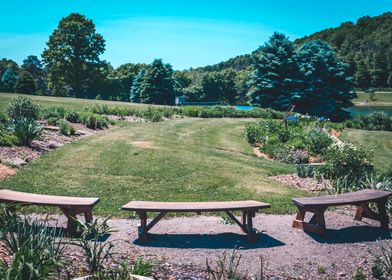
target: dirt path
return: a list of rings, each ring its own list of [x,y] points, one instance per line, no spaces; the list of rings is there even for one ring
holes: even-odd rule
[[[110,221],[110,225],[118,230],[109,239],[124,239],[132,242],[128,246],[123,243],[117,247],[119,251],[127,254],[153,256],[167,265],[181,270],[185,266],[201,271],[205,269],[205,264],[207,258],[213,263],[225,253],[230,253],[234,247],[241,248],[240,253],[242,257],[240,270],[247,275],[257,274],[260,269],[260,255],[265,260],[269,275],[285,276],[285,279],[352,279],[358,267],[362,267],[366,274],[370,275],[372,257],[368,251],[376,251],[376,240],[380,239],[392,245],[390,232],[383,231],[376,227],[377,223],[369,220],[358,222],[353,220],[353,211],[345,209],[341,211],[328,211],[326,217],[326,222],[329,229],[326,238],[310,235],[291,227],[294,215],[272,215],[258,214],[254,220],[255,227],[261,231],[257,244],[249,245],[237,225],[224,224],[221,217],[211,216],[177,217],[165,219],[158,223],[151,231],[149,242],[143,245],[138,243],[136,239],[136,229],[139,221],[131,219],[115,219]],[[190,279],[178,277],[183,272],[179,272],[176,279]]]

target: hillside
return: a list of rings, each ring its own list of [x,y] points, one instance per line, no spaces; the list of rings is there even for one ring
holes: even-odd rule
[[[350,65],[350,71],[359,87],[364,88],[372,87],[383,88],[392,87],[392,13],[388,12],[379,16],[373,17],[365,16],[359,19],[356,23],[350,22],[342,23],[339,27],[327,29],[296,40],[296,45],[299,46],[305,42],[318,39],[328,42],[334,48],[341,59]],[[218,71],[229,68],[237,70],[243,70],[250,66],[251,62],[251,54],[247,54],[238,56],[217,64],[198,68],[199,70],[212,71]]]

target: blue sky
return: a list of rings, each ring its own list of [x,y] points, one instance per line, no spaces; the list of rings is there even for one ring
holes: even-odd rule
[[[107,60],[114,66],[129,62],[140,62],[149,63],[155,58],[160,58],[173,65],[174,69],[181,69],[214,64],[240,54],[249,53],[264,43],[274,31],[284,32],[293,39],[307,35],[325,28],[334,27],[345,21],[355,21],[360,17],[366,15],[375,16],[387,11],[392,11],[392,0],[331,0],[327,1],[309,0],[265,0],[217,1],[211,0],[183,1],[103,0],[43,0],[37,1],[21,0],[19,1],[5,1],[1,4],[2,12],[0,19],[0,57],[12,58],[19,63],[30,54],[41,55],[49,36],[61,18],[72,12],[82,13],[95,22],[97,30],[106,40],[106,50],[102,58]]]

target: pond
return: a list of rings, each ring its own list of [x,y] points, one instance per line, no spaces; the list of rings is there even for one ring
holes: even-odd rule
[[[346,110],[351,113],[352,116],[363,115],[370,114],[374,112],[379,112],[381,111],[385,113],[389,116],[392,116],[392,106],[354,106],[347,109]]]
[[[243,105],[239,105],[234,107],[238,110],[248,111],[253,109],[254,108],[253,106]]]

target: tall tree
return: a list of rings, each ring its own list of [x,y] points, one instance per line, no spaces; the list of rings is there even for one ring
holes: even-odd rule
[[[15,85],[17,80],[17,76],[16,75],[11,69],[7,69],[3,74],[1,80],[1,90],[5,92],[14,92],[15,90]]]
[[[77,97],[88,97],[89,81],[99,68],[101,64],[99,56],[105,51],[105,42],[102,36],[97,33],[93,21],[80,14],[73,13],[61,20],[58,26],[51,35],[42,56],[48,70],[50,86],[55,95],[63,95],[66,88]]]
[[[294,44],[284,34],[274,33],[267,43],[257,52],[254,55],[253,71],[251,75],[250,84],[250,91],[249,95],[250,101],[253,105],[272,108],[278,110],[287,110],[293,102],[293,98],[299,90],[300,78],[298,74],[299,71],[295,56]]]
[[[173,72],[172,68],[170,64],[164,64],[161,59],[155,59],[151,65],[147,70],[142,81],[140,88],[140,102],[144,103],[155,104],[160,104],[169,105],[174,104],[174,93]]]
[[[297,60],[301,71],[305,77],[304,88],[300,95],[300,99],[297,103],[297,110],[303,113],[308,113],[312,115],[328,117],[334,120],[340,120],[348,117],[348,113],[342,109],[352,105],[351,101],[354,97],[352,91],[353,87],[352,78],[347,75],[348,65],[340,61],[337,57],[334,51],[327,43],[319,40],[308,42],[301,46],[297,53]]]
[[[135,77],[133,81],[130,93],[130,101],[133,102],[139,103],[140,101],[141,86],[145,75],[146,73],[146,68],[142,68]]]
[[[42,95],[46,94],[47,92],[46,74],[45,70],[41,61],[38,57],[34,55],[30,55],[24,60],[22,66],[21,65],[22,70],[26,71],[31,74],[31,75],[34,80],[36,87],[37,94]]]
[[[33,77],[29,72],[25,71],[21,71],[16,81],[15,86],[15,92],[19,93],[28,94],[35,94],[36,90],[36,84]]]

